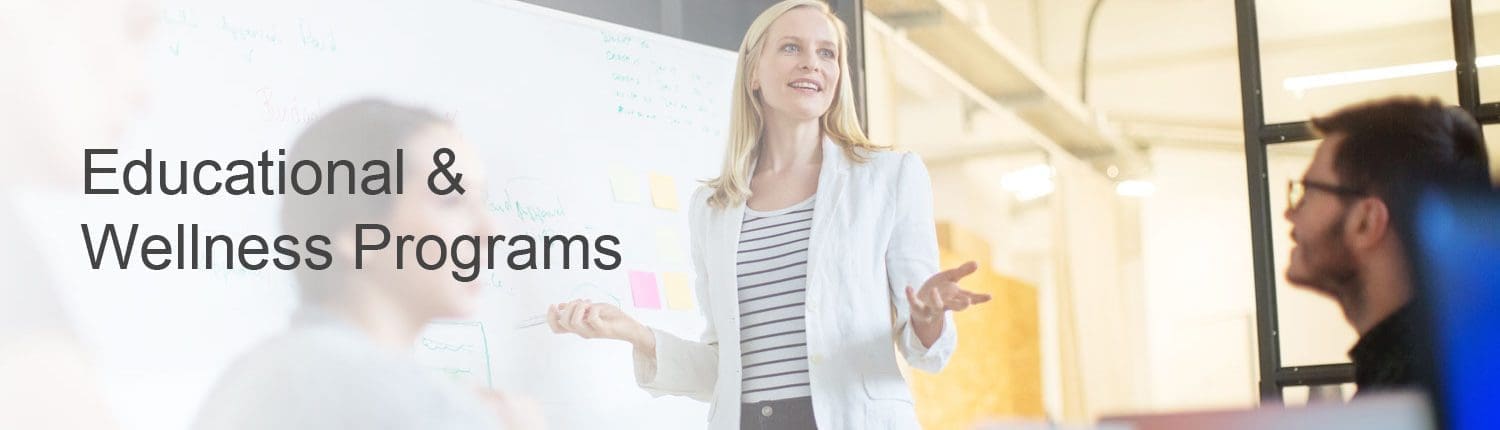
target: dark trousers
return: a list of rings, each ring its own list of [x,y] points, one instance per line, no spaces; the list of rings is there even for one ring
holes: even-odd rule
[[[797,398],[751,403],[743,403],[741,407],[740,430],[811,430],[816,429],[813,408],[810,397]]]

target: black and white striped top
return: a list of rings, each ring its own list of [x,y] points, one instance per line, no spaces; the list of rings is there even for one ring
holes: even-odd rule
[[[810,396],[804,310],[807,267],[807,253],[812,221],[814,200],[811,196],[805,201],[783,209],[766,212],[757,211],[746,208],[738,246],[737,263],[742,373],[742,402],[750,403]]]

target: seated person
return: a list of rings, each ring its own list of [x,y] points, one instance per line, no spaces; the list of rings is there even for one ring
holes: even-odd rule
[[[326,247],[333,264],[325,270],[303,270],[296,273],[302,302],[288,330],[262,343],[238,359],[223,375],[201,409],[196,429],[487,429],[519,426],[508,419],[525,419],[525,411],[513,410],[494,392],[462,389],[417,364],[412,347],[424,326],[432,319],[462,317],[473,311],[480,285],[455,281],[448,269],[424,270],[419,267],[395,268],[394,247],[365,253],[363,269],[354,270],[354,224],[379,223],[393,230],[451,237],[461,234],[487,235],[491,227],[481,188],[485,182],[474,162],[476,154],[451,125],[430,112],[367,99],[340,107],[312,123],[288,152],[288,161],[365,160],[387,156],[400,147],[408,154],[430,154],[441,146],[455,150],[456,170],[464,172],[469,193],[445,195],[415,191],[389,196],[334,194],[286,195],[281,213],[284,230],[300,238],[321,234],[332,238]],[[425,174],[405,174],[405,190],[426,190]]]
[[[1392,208],[1398,186],[1411,181],[1437,181],[1465,185],[1490,186],[1488,159],[1479,126],[1466,112],[1428,99],[1399,97],[1358,104],[1312,120],[1313,127],[1323,138],[1304,177],[1289,184],[1289,201],[1285,216],[1292,225],[1293,248],[1286,276],[1292,283],[1335,299],[1360,338],[1348,354],[1354,363],[1360,394],[1394,388],[1423,387],[1423,355],[1418,349],[1413,300],[1414,296],[1411,266],[1395,229],[1401,224]]]

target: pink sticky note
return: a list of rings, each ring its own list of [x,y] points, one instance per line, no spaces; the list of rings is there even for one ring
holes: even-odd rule
[[[633,300],[635,307],[643,309],[661,309],[660,296],[657,286],[656,276],[651,272],[630,271],[629,274]]]

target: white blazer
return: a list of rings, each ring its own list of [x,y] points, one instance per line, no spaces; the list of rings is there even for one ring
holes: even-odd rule
[[[904,290],[908,285],[918,288],[939,269],[930,177],[918,155],[900,152],[867,152],[870,161],[858,164],[849,161],[839,146],[825,139],[808,252],[805,317],[812,399],[818,429],[919,429],[910,391],[898,367],[893,344],[911,366],[931,372],[939,371],[947,362],[958,342],[951,312],[938,339],[931,348],[923,348],[908,321],[909,307]],[[700,186],[690,201],[691,248],[696,275],[695,291],[708,326],[698,341],[686,340],[656,329],[656,359],[635,355],[635,373],[638,384],[654,395],[683,395],[711,402],[709,429],[736,429],[740,421],[741,372],[735,254],[745,205],[719,210],[707,205],[710,189]]]

